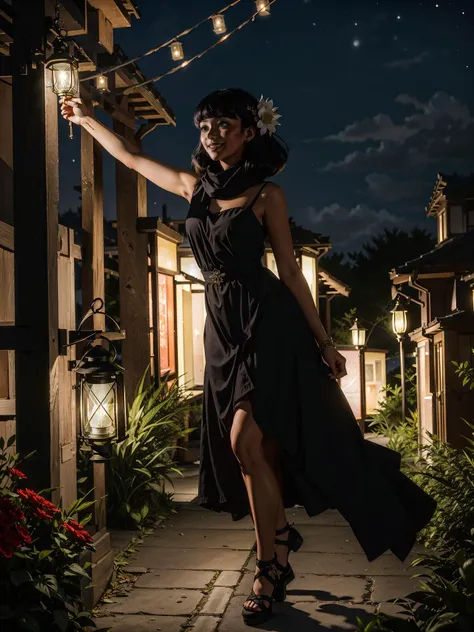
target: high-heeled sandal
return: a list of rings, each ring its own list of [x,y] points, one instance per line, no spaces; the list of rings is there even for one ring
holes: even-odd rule
[[[289,583],[295,579],[295,574],[287,558],[287,563],[285,567],[277,561],[276,567],[280,573],[278,585],[273,594],[274,600],[280,602],[286,600],[286,588]],[[288,521],[284,528],[276,530],[276,535],[281,535],[289,530],[288,539],[286,540],[275,538],[275,544],[287,546],[289,550],[288,555],[290,550],[295,552],[299,550],[303,543],[303,538],[293,525],[289,525]]]
[[[272,560],[256,560],[257,570],[254,577],[254,581],[261,577],[265,577],[273,586],[272,595],[261,594],[257,595],[252,588],[251,592],[245,601],[253,601],[261,610],[249,609],[243,607],[242,612],[243,621],[248,625],[258,625],[269,620],[272,615],[272,606],[274,598],[273,594],[278,589],[280,580],[278,576],[273,578],[270,573],[271,567],[278,568],[278,562],[275,554]]]

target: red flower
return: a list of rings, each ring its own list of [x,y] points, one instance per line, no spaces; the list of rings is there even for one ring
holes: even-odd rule
[[[19,524],[16,524],[16,529],[19,534],[22,538],[24,543],[31,544],[32,542],[31,536],[25,527]]]
[[[0,554],[7,558],[12,558],[15,549],[21,547],[24,543],[31,544],[32,542],[31,536],[25,527],[16,521],[25,519],[24,513],[13,505],[12,501],[6,498],[0,498]]]
[[[24,520],[25,516],[23,512],[19,508],[15,507],[12,501],[8,498],[0,497],[0,522],[2,519],[2,517],[10,522],[13,520]]]
[[[0,554],[4,557],[9,559],[13,556],[14,550],[12,546],[11,545],[4,541],[0,541]]]
[[[11,477],[15,477],[19,479],[26,479],[27,477],[24,473],[17,469],[13,468],[8,468],[7,472]]]
[[[52,519],[54,513],[60,513],[60,510],[51,502],[32,490],[27,488],[18,490],[18,494],[32,506],[35,517],[46,519]]]
[[[77,522],[71,519],[67,522],[63,523],[62,526],[67,532],[74,536],[75,539],[80,542],[86,544],[92,544],[93,540],[92,536],[84,528],[84,527]]]

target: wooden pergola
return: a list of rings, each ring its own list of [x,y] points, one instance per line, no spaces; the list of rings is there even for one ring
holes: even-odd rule
[[[74,260],[82,259],[82,304],[85,312],[94,298],[104,298],[103,180],[101,147],[85,130],[81,131],[82,248],[74,244],[74,232],[58,224],[59,175],[58,128],[58,99],[50,88],[50,71],[44,68],[55,36],[51,29],[55,3],[45,0],[25,3],[20,0],[0,3],[0,77],[10,97],[0,102],[0,116],[11,123],[11,138],[3,137],[0,142],[8,167],[6,178],[12,177],[14,226],[0,221],[0,272],[11,270],[6,295],[0,287],[0,314],[7,313],[4,304],[10,301],[8,317],[0,320],[0,352],[8,352],[10,395],[7,407],[0,405],[0,434],[15,431],[16,450],[23,455],[35,452],[25,465],[31,486],[37,489],[58,488],[52,494],[52,500],[68,505],[76,496],[77,423],[73,390],[74,380],[68,363],[75,359],[74,347],[64,348],[69,332],[75,329]],[[147,215],[146,185],[143,177],[116,163],[117,224],[121,303],[120,324],[126,336],[122,344],[123,363],[126,368],[126,387],[129,398],[149,362],[149,314],[142,306],[148,295],[148,235],[137,231],[137,220]],[[80,77],[85,79],[97,69],[117,64],[126,59],[123,51],[113,43],[114,28],[128,27],[139,14],[133,0],[61,0],[60,12],[69,36],[73,37],[79,60]],[[159,126],[175,124],[174,114],[164,99],[152,88],[143,86],[125,97],[122,91],[145,78],[135,63],[110,74],[109,93],[99,93],[92,79],[81,82],[81,97],[91,106],[103,109],[111,116],[114,130],[139,145],[144,136]],[[88,597],[90,603],[96,603],[111,574],[113,558],[105,520],[105,480],[103,463],[94,463],[95,506],[93,524],[96,551],[92,557],[92,579],[94,586]],[[104,316],[94,315],[91,329],[105,329]]]

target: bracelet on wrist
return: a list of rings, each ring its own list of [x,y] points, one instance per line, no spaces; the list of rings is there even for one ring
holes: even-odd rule
[[[319,350],[322,352],[325,348],[330,346],[335,348],[335,344],[333,338],[331,337],[329,337],[321,343],[319,345]]]

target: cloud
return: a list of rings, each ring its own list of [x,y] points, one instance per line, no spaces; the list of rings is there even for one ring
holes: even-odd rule
[[[422,64],[430,55],[428,51],[424,51],[414,57],[401,59],[386,63],[384,67],[405,70],[415,65]]]
[[[364,177],[368,185],[368,192],[373,198],[390,203],[405,199],[415,198],[420,195],[424,194],[425,198],[430,193],[433,183],[421,180],[395,181],[388,175],[374,172]]]
[[[334,250],[351,250],[358,249],[372,236],[381,232],[386,228],[390,229],[397,228],[410,231],[414,224],[406,219],[389,212],[385,209],[377,210],[371,208],[365,204],[359,204],[349,209],[336,202],[317,211],[313,206],[306,207],[305,211],[308,227],[320,233],[329,234]]]
[[[395,123],[389,115],[381,114],[351,124],[337,134],[329,136],[325,139],[348,143],[362,143],[370,141],[378,141],[377,145],[368,147],[364,150],[348,153],[342,160],[328,163],[321,171],[347,170],[373,170],[392,169],[397,170],[422,169],[431,164],[446,160],[464,160],[472,158],[472,147],[474,143],[474,120],[468,107],[444,92],[437,92],[425,103],[408,94],[401,94],[396,97],[395,102],[417,109],[416,113],[405,117],[401,123]]]

